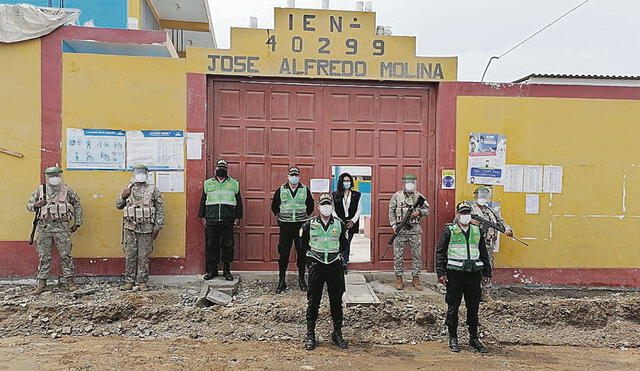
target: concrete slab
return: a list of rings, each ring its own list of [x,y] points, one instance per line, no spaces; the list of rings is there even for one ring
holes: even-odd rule
[[[347,307],[358,305],[362,305],[367,306],[380,304],[380,301],[373,290],[366,281],[364,274],[355,272],[345,276],[345,280],[346,290],[343,296],[343,301]]]
[[[353,272],[348,274],[344,276],[345,278],[345,282],[347,285],[352,284],[360,284],[358,285],[366,284],[367,282],[363,274],[357,272]]]
[[[206,297],[206,300],[215,304],[221,305],[225,305],[229,304],[232,300],[232,296],[229,295],[224,293],[217,290],[210,290]]]
[[[212,280],[204,281],[206,285],[208,285],[211,290],[216,290],[224,293],[231,296],[236,295],[238,291],[239,285],[241,279],[239,275],[235,275],[233,281],[228,281],[223,278],[225,277],[216,277]]]

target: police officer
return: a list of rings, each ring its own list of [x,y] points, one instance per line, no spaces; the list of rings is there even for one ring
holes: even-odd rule
[[[148,168],[143,165],[135,165],[132,170],[133,176],[132,182],[121,194],[116,201],[116,208],[123,211],[123,248],[125,256],[125,283],[120,289],[125,290],[132,290],[136,281],[140,291],[146,291],[149,272],[149,257],[153,249],[153,242],[158,236],[164,224],[163,198],[155,185],[148,183]]]
[[[221,257],[223,264],[223,275],[226,280],[232,281],[233,277],[230,271],[230,264],[233,260],[234,254],[234,238],[233,231],[238,219],[242,219],[243,213],[242,201],[239,182],[228,175],[228,165],[225,160],[221,159],[216,162],[215,176],[205,181],[199,209],[199,217],[204,218],[206,227],[206,273],[203,279],[208,280],[218,276],[218,267]]]
[[[472,208],[467,202],[461,202],[456,207],[456,217],[453,223],[447,225],[441,235],[436,248],[436,271],[439,282],[446,285],[446,295],[445,299],[448,307],[445,323],[448,327],[449,339],[449,347],[452,352],[460,352],[457,335],[458,319],[458,312],[463,296],[467,310],[467,323],[471,347],[481,353],[486,353],[488,349],[478,340],[478,313],[481,295],[481,281],[491,279],[491,269],[484,236],[479,227],[470,223]]]
[[[344,222],[332,216],[333,210],[332,196],[324,193],[319,200],[319,209],[320,215],[311,219],[303,225],[300,231],[302,246],[306,250],[307,262],[309,269],[309,288],[307,293],[308,303],[306,315],[307,331],[304,343],[307,350],[312,350],[316,348],[315,328],[324,285],[326,282],[329,298],[331,315],[334,327],[331,337],[333,343],[343,349],[347,349],[347,344],[342,336],[342,324],[343,320],[342,297],[345,290],[345,284],[343,272],[342,254],[345,250],[348,243],[348,230]]]
[[[475,202],[471,204],[472,210],[472,215],[476,215],[503,227],[507,235],[513,236],[513,230],[503,219],[499,213],[494,211],[489,205],[491,198],[491,192],[489,188],[482,186],[474,190],[474,196]],[[499,232],[492,228],[481,224],[477,220],[472,220],[472,224],[478,225],[481,229],[485,238],[485,243],[487,247],[490,263],[493,270],[494,265],[494,250],[496,246]],[[492,284],[488,281],[482,284],[482,300],[487,301],[492,300],[491,295]]]
[[[278,248],[279,256],[279,282],[276,291],[279,294],[285,291],[287,287],[285,281],[287,266],[288,266],[292,241],[295,246],[297,258],[297,264],[299,276],[298,280],[301,291],[307,291],[307,285],[305,281],[305,252],[300,243],[299,231],[302,224],[308,220],[314,209],[314,201],[310,189],[300,183],[300,171],[298,167],[293,166],[288,169],[288,181],[276,190],[273,196],[271,207],[272,212],[277,218],[280,231]]]
[[[408,245],[411,250],[412,256],[412,284],[415,289],[420,291],[424,289],[420,281],[420,270],[422,263],[422,248],[421,243],[422,229],[420,224],[422,217],[429,215],[429,205],[426,200],[421,206],[412,212],[409,226],[403,229],[394,241],[394,268],[396,279],[392,286],[398,290],[402,290],[404,286],[403,280],[405,247]],[[389,220],[391,225],[394,230],[399,226],[405,214],[421,195],[416,189],[417,177],[412,174],[407,174],[402,177],[403,185],[403,190],[396,192],[391,198],[389,205]]]
[[[74,282],[74,267],[71,253],[72,247],[71,236],[82,224],[83,212],[78,195],[67,185],[61,182],[63,170],[58,167],[50,167],[45,170],[46,182],[33,192],[28,200],[27,209],[31,212],[40,212],[36,230],[36,243],[39,260],[36,289],[31,294],[38,295],[47,290],[47,279],[51,268],[53,244],[56,244],[60,258],[60,263],[63,273],[63,278],[67,290],[72,291],[78,288]]]

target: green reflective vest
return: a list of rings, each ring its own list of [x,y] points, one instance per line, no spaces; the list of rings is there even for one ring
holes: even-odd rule
[[[235,208],[237,204],[236,195],[239,191],[239,182],[229,176],[225,181],[220,182],[215,178],[207,179],[204,183],[204,191],[206,195],[206,216],[207,220],[222,221],[231,221],[235,219]]]
[[[469,238],[468,241],[464,232],[457,223],[447,225],[451,234],[448,249],[448,254],[447,269],[470,272],[482,271],[483,267],[483,263],[479,260],[480,256],[479,244],[481,236],[480,227],[470,224]]]
[[[292,196],[290,189],[284,185],[280,187],[280,200],[281,198],[280,211],[277,219],[282,222],[306,222],[309,218],[306,211],[307,188],[303,185],[299,185],[295,194],[295,197]]]
[[[333,223],[329,225],[326,231],[323,227],[322,222],[315,218],[310,220],[309,229],[309,242],[310,250],[307,254],[308,257],[321,258],[323,263],[329,264],[341,257],[337,256],[330,262],[329,260],[330,254],[336,254],[340,252],[340,243],[339,241],[342,230],[340,221],[334,219]]]

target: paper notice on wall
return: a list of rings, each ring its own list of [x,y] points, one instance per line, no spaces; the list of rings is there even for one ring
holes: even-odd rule
[[[310,188],[312,193],[329,193],[330,189],[330,179],[311,179],[310,182]]]
[[[524,178],[523,191],[529,193],[542,193],[543,173],[543,166],[524,166]]]
[[[156,186],[160,192],[171,192],[176,193],[184,192],[184,172],[180,171],[169,171],[167,172],[156,172]]]
[[[505,165],[504,184],[504,192],[523,192],[524,186],[524,167],[520,165]]]
[[[506,136],[498,134],[482,133],[470,133],[469,138],[468,167],[467,176],[467,182],[473,184],[503,185],[503,175],[506,158]]]
[[[539,214],[539,195],[537,194],[527,194],[525,197],[525,213],[528,214]]]
[[[563,185],[563,166],[544,166],[543,175],[543,193],[562,193]]]
[[[196,132],[188,132],[186,139],[187,155],[187,160],[202,160],[202,145],[204,138],[204,133]]]
[[[125,170],[125,131],[121,130],[101,129],[79,129],[69,128],[67,131],[66,146],[67,156],[67,170]]]
[[[143,130],[139,131],[127,131],[126,135],[127,151],[127,168],[131,168],[135,165],[140,164],[145,165],[151,170],[184,170],[184,138],[183,131],[179,130]]]

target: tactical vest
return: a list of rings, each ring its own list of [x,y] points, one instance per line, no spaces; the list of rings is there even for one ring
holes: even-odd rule
[[[155,223],[155,208],[152,204],[152,198],[155,187],[153,184],[147,184],[145,189],[141,198],[135,199],[133,192],[129,196],[126,201],[126,205],[123,210],[125,220],[138,225]]]
[[[328,261],[329,254],[335,254],[340,252],[340,244],[339,240],[342,232],[341,224],[338,220],[334,220],[334,222],[328,226],[326,232],[323,227],[322,222],[315,218],[310,221],[310,227],[309,231],[310,235],[309,243],[310,249],[317,257],[320,253],[323,257],[323,262],[326,264],[332,263]]]
[[[401,223],[404,216],[409,209],[413,205],[420,195],[417,191],[413,193],[413,198],[407,198],[402,190],[395,199],[397,200],[396,207],[396,224]],[[422,216],[417,217],[411,217],[409,222],[413,224],[419,224]]]
[[[74,213],[74,207],[67,201],[67,197],[69,188],[64,184],[60,186],[57,198],[51,199],[47,199],[47,204],[41,208],[40,219],[46,221],[69,221]],[[40,185],[40,199],[43,199],[44,191],[44,187]]]
[[[303,185],[299,185],[294,198],[292,195],[290,189],[284,185],[280,187],[280,196],[281,200],[280,209],[278,220],[282,222],[304,222],[309,219],[306,212],[307,188]]]
[[[483,263],[479,260],[480,256],[479,246],[481,235],[479,227],[471,224],[469,234],[469,239],[468,241],[464,232],[457,223],[447,225],[451,234],[448,249],[448,254],[447,269],[469,272],[475,272],[483,269]]]
[[[236,195],[239,191],[239,183],[234,179],[229,177],[222,183],[216,180],[215,178],[207,179],[204,184],[204,191],[206,194],[206,205],[227,205],[236,206]]]

